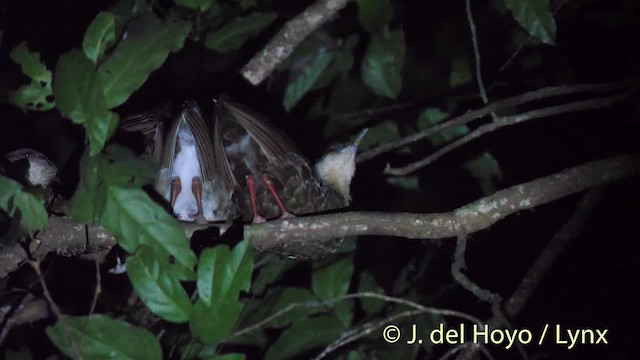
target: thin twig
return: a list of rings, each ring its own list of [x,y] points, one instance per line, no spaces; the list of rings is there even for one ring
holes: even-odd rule
[[[393,315],[375,323],[368,323],[363,325],[356,330],[352,331],[349,331],[341,336],[333,342],[326,346],[324,350],[312,360],[319,360],[324,358],[329,354],[339,348],[357,340],[371,333],[375,330],[389,323],[399,319],[421,315],[425,313],[423,310],[412,310]]]
[[[98,260],[94,259],[95,266],[96,280],[96,286],[94,292],[94,294],[90,308],[89,314],[87,316],[87,320],[85,325],[83,334],[88,333],[91,317],[94,313],[98,298],[101,291],[101,280],[100,265]],[[80,348],[83,348],[85,336],[82,336],[80,342]]]
[[[418,161],[399,168],[391,168],[389,165],[383,172],[388,175],[399,176],[407,175],[430,164],[444,155],[461,146],[483,135],[494,131],[503,127],[513,125],[527,121],[572,112],[590,109],[596,109],[612,105],[628,98],[635,93],[635,90],[623,93],[595,99],[577,101],[565,104],[533,110],[517,115],[502,117],[495,121],[481,126],[464,136],[448,144],[432,154]]]
[[[253,331],[257,329],[262,328],[274,320],[297,308],[314,308],[321,307],[328,308],[341,301],[357,298],[374,298],[397,304],[408,306],[422,312],[436,315],[456,317],[480,324],[480,320],[468,314],[455,310],[427,307],[408,300],[370,292],[360,292],[362,293],[348,294],[329,301],[321,302],[293,303],[283,309],[255,324],[246,328],[240,330],[232,334],[229,338],[233,338]]]
[[[64,335],[67,340],[71,345],[73,349],[76,354],[78,359],[83,359],[82,354],[78,345],[73,337],[68,331],[68,325],[65,320],[64,316],[57,305],[54,301],[51,295],[40,268],[40,263],[36,260],[30,260],[29,263],[36,273],[40,283],[43,290],[43,293],[51,309],[59,321],[61,322]]]
[[[485,105],[489,103],[489,101],[484,84],[482,77],[481,68],[481,60],[479,48],[477,38],[477,31],[475,23],[472,16],[470,0],[465,0],[465,7],[467,19],[471,33],[472,42],[474,51],[475,64],[476,72],[476,79],[478,86],[480,94],[482,100]]]
[[[472,293],[480,300],[493,304],[500,304],[502,301],[501,296],[490,291],[482,288],[470,280],[466,275],[462,273],[462,270],[466,268],[465,260],[465,256],[467,240],[467,237],[464,233],[457,236],[457,243],[454,255],[454,260],[451,265],[451,271],[452,275],[456,281],[458,283],[464,288]]]

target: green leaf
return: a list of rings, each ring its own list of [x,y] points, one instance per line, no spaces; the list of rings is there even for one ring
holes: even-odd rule
[[[177,5],[196,10],[201,11],[205,11],[209,9],[212,4],[213,0],[174,0]]]
[[[346,294],[349,288],[353,271],[353,260],[350,256],[328,264],[321,264],[315,268],[312,278],[312,289],[316,296],[323,300],[332,300],[340,297]],[[334,309],[337,316],[341,321],[345,328],[350,324],[352,317],[352,312],[353,300],[345,300],[335,304]]]
[[[370,292],[379,294],[384,295],[384,291],[381,287],[376,281],[373,275],[366,271],[361,273],[360,278],[358,292]],[[379,312],[383,308],[385,304],[384,300],[367,297],[362,297],[361,301],[363,309],[369,314],[373,314]]]
[[[106,200],[106,193],[104,181],[100,178],[98,170],[99,166],[100,156],[90,156],[89,151],[85,151],[80,161],[79,167],[80,171],[80,181],[76,190],[69,204],[65,209],[65,213],[82,222],[92,224],[99,220],[100,215],[103,213]]]
[[[279,258],[266,263],[266,264],[260,267],[257,277],[252,284],[252,292],[255,294],[262,294],[268,286],[275,282],[286,271],[292,267],[296,263],[289,261],[283,261]]]
[[[372,36],[362,64],[361,75],[364,82],[375,94],[395,99],[399,94],[402,87],[402,68],[404,60],[405,51],[404,34],[402,30],[389,32],[386,28],[383,32]]]
[[[239,3],[241,9],[243,10],[247,10],[249,9],[257,6],[256,0],[237,0],[235,1]]]
[[[126,322],[99,315],[93,315],[89,317],[81,316],[69,316],[63,315],[62,319],[46,329],[47,335],[56,346],[69,357],[74,358],[97,359],[162,359],[162,351],[159,343],[155,336],[147,331],[133,326]]]
[[[495,180],[499,181],[502,177],[502,175],[499,164],[495,158],[490,154],[484,151],[483,153],[464,163],[463,167],[473,175],[480,183],[483,194],[488,195],[493,193],[496,191]]]
[[[342,46],[339,51],[335,52],[334,59],[322,73],[314,84],[312,90],[322,89],[330,85],[333,80],[337,78],[346,78],[352,67],[354,62],[354,46],[358,43],[359,37],[352,33]]]
[[[0,208],[13,217],[18,209],[20,212],[22,225],[26,227],[31,232],[42,229],[47,225],[48,219],[48,215],[44,207],[43,201],[22,189],[22,185],[12,179],[0,175]]]
[[[52,74],[41,61],[39,52],[30,52],[26,42],[22,42],[13,49],[10,53],[10,58],[21,67],[22,72],[32,80],[30,84],[21,86],[17,91],[9,92],[9,101],[17,106],[31,110],[44,111],[52,109],[55,105],[52,95]]]
[[[179,21],[169,21],[162,23],[158,20],[147,16],[140,22],[145,21],[145,31],[137,34],[132,31],[125,39],[121,41],[109,58],[99,67],[98,72],[103,88],[107,107],[112,108],[122,104],[143,84],[151,73],[162,65],[170,52],[174,52],[181,49],[191,28],[191,23]]]
[[[106,205],[106,184],[123,187],[136,188],[149,183],[154,179],[157,173],[157,167],[146,160],[138,158],[128,149],[118,145],[109,145],[104,153],[97,156],[91,156],[88,151],[82,157],[80,163],[80,183],[70,203],[65,212],[72,217],[87,223],[92,223],[99,221]]]
[[[386,121],[382,123],[369,128],[366,136],[362,140],[358,146],[358,149],[361,151],[367,150],[379,145],[380,144],[394,141],[400,138],[398,126],[395,121]]]
[[[467,134],[470,131],[466,125],[458,125],[429,136],[429,139],[433,146],[439,146],[450,142]],[[417,120],[418,129],[426,129],[440,122],[448,117],[448,114],[436,108],[429,108],[422,110]]]
[[[111,12],[102,11],[97,15],[89,26],[84,35],[82,46],[85,55],[95,64],[97,64],[99,60],[108,48],[109,48],[115,43],[115,17]]]
[[[203,300],[205,304],[211,305],[213,298],[219,299],[227,297],[237,299],[240,291],[248,291],[251,284],[251,276],[253,268],[251,248],[249,246],[249,242],[245,240],[239,243],[230,254],[228,247],[222,245],[203,251],[198,264],[198,279],[197,284],[199,297]]]
[[[358,19],[361,26],[370,33],[376,33],[382,29],[391,20],[393,13],[393,9],[390,0],[357,0],[358,10]]]
[[[351,281],[351,277],[353,273],[353,260],[351,257],[347,257],[328,264],[317,266],[314,270],[312,278],[312,287],[314,294],[323,300],[332,300],[344,295],[347,293]]]
[[[51,83],[52,77],[51,71],[47,69],[45,65],[41,61],[39,52],[30,52],[27,46],[27,42],[25,41],[16,46],[10,53],[10,58],[20,66],[23,73],[33,80],[40,82]]]
[[[148,195],[139,189],[133,189],[116,186],[107,186],[107,198],[104,211],[99,222],[117,239],[119,245],[129,252],[134,252],[139,245],[147,245],[153,248],[159,253],[167,253],[175,257],[176,261],[188,268],[193,268],[196,262],[196,258],[182,229],[174,218],[167,213],[162,207],[150,199]]]
[[[243,354],[235,353],[231,353],[233,354],[227,354],[204,358],[204,360],[245,360],[246,356]]]
[[[468,83],[472,80],[472,71],[469,62],[469,58],[466,56],[456,57],[453,61],[451,72],[449,78],[449,85],[452,89]]]
[[[390,177],[386,178],[386,182],[396,187],[406,190],[420,191],[419,180],[418,176],[399,176],[397,177]]]
[[[317,298],[307,289],[295,287],[286,287],[284,288],[276,288],[269,290],[263,300],[257,303],[257,307],[253,309],[250,313],[244,315],[241,323],[242,327],[250,326],[261,321],[265,318],[281,311],[293,304],[302,303],[317,303]],[[306,317],[319,311],[325,310],[320,307],[308,307],[300,306],[283,313],[265,325],[268,328],[281,328]]]
[[[248,40],[261,32],[278,17],[275,13],[254,13],[247,16],[235,18],[232,22],[213,32],[208,33],[205,42],[205,46],[209,49],[225,53],[231,51],[240,47]]]
[[[291,358],[304,352],[309,351],[327,344],[336,339],[344,329],[339,320],[334,317],[326,316],[319,316],[313,318],[305,319],[294,323],[292,327],[284,331],[269,349],[265,357],[266,360],[277,359],[286,359]]]
[[[192,310],[192,304],[186,292],[175,275],[168,270],[169,266],[168,259],[159,258],[158,253],[151,248],[146,246],[141,246],[136,253],[128,257],[126,263],[128,276],[133,286],[141,299],[150,310],[164,319],[170,322],[179,323],[188,321],[190,319]]]
[[[192,332],[207,344],[215,344],[225,339],[230,333],[239,318],[244,305],[239,301],[240,291],[248,291],[251,284],[251,276],[253,268],[252,254],[248,241],[245,240],[236,245],[231,253],[226,245],[220,245],[211,249],[207,249],[201,254],[198,266],[198,276],[197,285],[199,298],[195,305],[192,319],[189,324]]]
[[[544,43],[549,44],[555,44],[556,30],[557,32],[556,24],[550,9],[550,0],[505,0],[505,4],[512,14],[515,20],[532,36],[537,38]]]
[[[316,57],[311,65],[304,69],[304,71],[294,80],[288,84],[285,92],[283,104],[287,111],[291,110],[306,93],[311,90],[316,82],[335,56],[335,54],[331,52],[327,52],[323,47],[317,51]]]
[[[115,144],[107,147],[102,156],[105,160],[102,164],[101,172],[107,182],[111,185],[115,185],[132,188],[138,188],[143,185],[152,183],[156,177],[159,168],[154,164],[147,160],[137,156],[129,149],[119,145]]]
[[[81,124],[85,127],[90,144],[90,151],[93,156],[102,150],[106,141],[116,129],[118,122],[117,115],[109,111],[106,106],[101,84],[92,64],[80,50],[73,50],[61,56],[56,67],[53,88],[58,108],[63,115],[77,124]]]
[[[229,256],[229,248],[225,245],[219,245],[214,248],[207,249],[202,252],[199,259],[197,270],[197,282],[198,296],[205,304],[210,305],[213,298],[214,278],[219,281],[225,275],[225,265],[227,264]]]
[[[213,345],[217,344],[227,338],[238,321],[244,305],[236,298],[229,297],[217,298],[212,299],[211,305],[207,305],[203,300],[198,299],[193,308],[193,315],[189,323],[192,334],[196,336],[205,343]]]

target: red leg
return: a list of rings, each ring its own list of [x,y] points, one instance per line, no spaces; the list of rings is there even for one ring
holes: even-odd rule
[[[267,186],[273,196],[279,207],[281,211],[281,218],[285,218],[294,217],[294,215],[288,212],[286,208],[277,194],[274,187],[272,182],[268,176],[269,175],[263,174],[262,179],[263,181]]]
[[[201,181],[199,177],[193,177],[192,182],[192,191],[195,197],[197,204],[197,214],[195,215],[196,219],[199,215],[203,214],[202,205],[202,185]]]
[[[254,177],[250,175],[247,175],[246,178],[247,185],[249,189],[252,206],[253,214],[253,223],[261,223],[266,221],[266,219],[258,214],[257,208],[256,199],[255,189],[256,185]]]
[[[181,191],[181,181],[179,177],[174,177],[171,184],[170,203],[172,210],[174,206],[177,198]]]

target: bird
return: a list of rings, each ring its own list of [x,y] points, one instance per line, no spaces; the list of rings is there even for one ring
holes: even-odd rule
[[[33,149],[27,148],[22,148],[7,153],[0,159],[2,170],[6,175],[23,185],[27,191],[42,198],[47,208],[52,203],[54,196],[53,188],[57,181],[58,167],[43,154]]]
[[[24,188],[24,190],[42,200],[44,205],[48,209],[52,206],[55,195],[54,188],[57,182],[58,167],[43,154],[35,150],[28,148],[22,148],[7,153],[0,157],[0,175],[6,176],[21,184]],[[8,246],[18,242],[22,238],[29,235],[30,231],[21,222],[21,215],[17,212],[11,216],[5,212],[0,210],[0,248]]]
[[[267,118],[246,106],[222,96],[215,101],[213,116],[205,117],[195,100],[186,102],[178,114],[169,121],[148,116],[136,115],[124,120],[122,127],[128,131],[142,131],[155,139],[155,148],[148,151],[161,167],[154,187],[170,204],[178,220],[197,223],[223,221],[239,217],[246,221],[257,223],[272,219],[334,210],[348,206],[351,200],[350,185],[355,173],[355,157],[358,144],[366,132],[365,128],[352,142],[335,147],[314,165],[304,157],[288,137],[272,125]],[[169,129],[167,133],[163,134],[165,128]]]

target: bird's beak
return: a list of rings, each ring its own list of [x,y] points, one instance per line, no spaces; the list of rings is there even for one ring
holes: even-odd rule
[[[359,146],[360,143],[368,131],[368,128],[364,128],[366,129],[361,130],[354,140],[354,144],[356,147]]]

